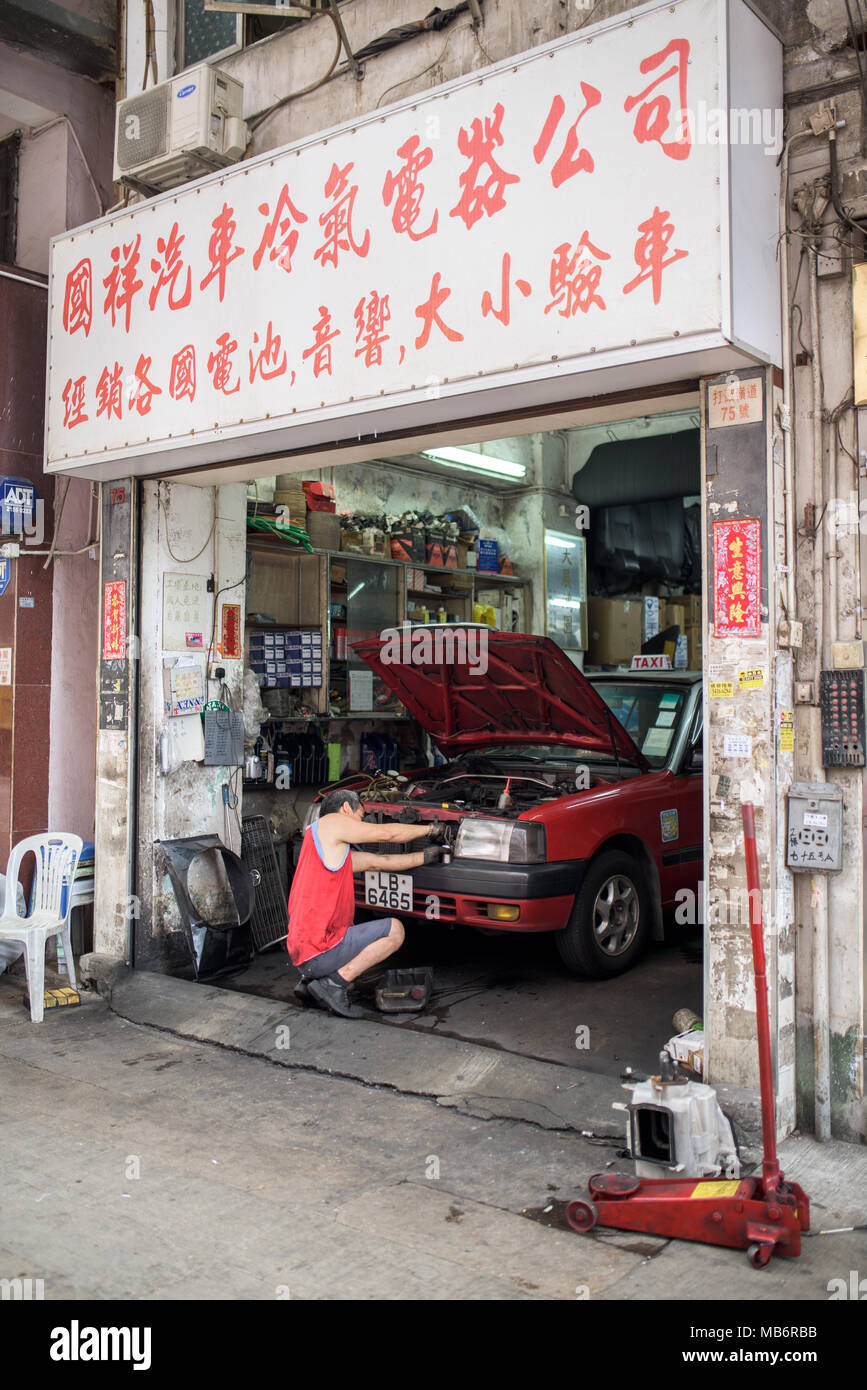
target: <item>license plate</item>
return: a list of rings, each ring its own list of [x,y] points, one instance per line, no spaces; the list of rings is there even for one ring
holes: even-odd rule
[[[413,892],[413,881],[411,876],[381,871],[365,871],[365,903],[372,907],[381,907],[393,911],[411,912],[412,908]]]

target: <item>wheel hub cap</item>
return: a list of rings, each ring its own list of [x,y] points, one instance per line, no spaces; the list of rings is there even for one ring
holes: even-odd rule
[[[637,891],[632,881],[622,875],[614,875],[601,886],[594,905],[594,933],[598,946],[608,956],[618,956],[628,949],[635,937],[639,924],[639,903]]]

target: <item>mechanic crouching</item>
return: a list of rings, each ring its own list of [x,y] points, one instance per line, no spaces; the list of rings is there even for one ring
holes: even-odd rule
[[[405,940],[402,924],[393,916],[356,924],[353,873],[376,869],[397,872],[440,860],[444,828],[438,821],[410,824],[365,822],[364,807],[357,793],[348,790],[335,790],[324,797],[318,819],[305,832],[289,898],[287,948],[293,964],[300,970],[301,981],[297,994],[309,993],[319,1004],[342,1017],[362,1017],[364,1010],[350,1002],[347,986],[361,974],[391,956]],[[384,855],[364,852],[364,844],[382,842],[407,843],[426,835],[433,841],[423,852]]]

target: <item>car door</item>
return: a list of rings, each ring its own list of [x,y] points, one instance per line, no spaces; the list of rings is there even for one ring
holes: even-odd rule
[[[660,872],[663,903],[671,903],[683,889],[696,894],[703,871],[703,789],[702,746],[703,713],[700,687],[695,702],[689,702],[684,717],[689,723],[689,733],[673,767],[670,804],[660,808],[661,863]]]

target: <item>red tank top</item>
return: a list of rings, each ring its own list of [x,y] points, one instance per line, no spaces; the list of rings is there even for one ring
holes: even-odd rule
[[[288,909],[289,919],[287,947],[291,960],[297,966],[337,945],[354,919],[354,889],[350,846],[346,847],[346,855],[339,868],[331,869],[324,863],[316,821],[305,833],[289,896]]]

